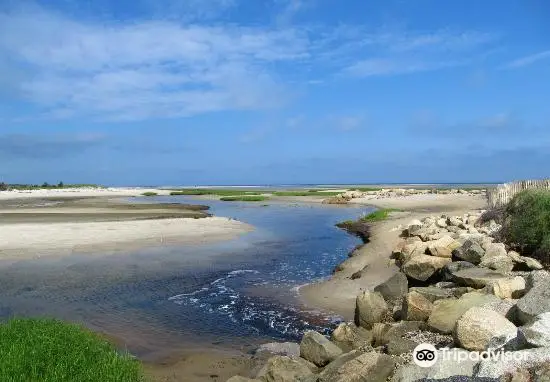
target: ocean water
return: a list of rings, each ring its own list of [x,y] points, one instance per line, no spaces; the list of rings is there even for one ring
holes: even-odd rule
[[[254,225],[256,230],[234,240],[213,244],[148,248],[128,253],[108,253],[57,258],[44,258],[0,264],[0,316],[5,319],[11,316],[50,316],[82,322],[88,326],[123,339],[125,345],[138,354],[177,346],[184,339],[229,342],[236,338],[270,338],[280,340],[297,340],[306,329],[324,331],[333,326],[340,318],[302,307],[296,297],[298,286],[329,276],[334,268],[361,241],[334,227],[335,223],[370,212],[368,207],[284,203],[280,202],[258,203],[208,201],[179,196],[147,198],[148,201],[208,204],[215,215],[230,217]]]

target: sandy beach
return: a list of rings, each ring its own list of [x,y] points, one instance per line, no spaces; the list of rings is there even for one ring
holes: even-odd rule
[[[340,266],[341,270],[335,273],[328,280],[303,286],[299,291],[300,297],[304,303],[308,307],[321,309],[338,314],[349,320],[353,319],[355,297],[363,290],[369,290],[391,277],[399,270],[390,260],[391,251],[399,241],[400,230],[395,228],[408,223],[411,219],[419,219],[429,215],[452,214],[457,215],[486,207],[485,195],[457,194],[425,194],[381,199],[367,198],[352,199],[354,203],[373,205],[380,208],[395,208],[404,211],[392,213],[389,219],[372,224],[370,241],[354,251],[354,255],[343,262]],[[358,279],[352,280],[351,275],[361,270],[364,274]]]
[[[228,218],[211,216],[206,211],[206,207],[198,205],[132,203],[130,197],[138,196],[147,191],[156,192],[160,195],[168,191],[134,188],[40,190],[0,192],[0,258],[23,258],[53,255],[66,255],[78,252],[104,252],[135,249],[146,246],[174,244],[193,244],[230,239],[252,230],[251,226]]]

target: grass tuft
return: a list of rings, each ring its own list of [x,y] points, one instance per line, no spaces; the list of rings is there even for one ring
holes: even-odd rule
[[[223,201],[237,201],[252,202],[263,201],[268,199],[268,198],[264,196],[259,195],[257,196],[231,196],[221,197],[220,200]]]
[[[140,195],[150,197],[152,196],[156,196],[159,195],[155,192],[145,192]]]
[[[383,209],[380,209],[370,213],[367,215],[360,218],[359,220],[363,222],[373,222],[380,221],[384,220],[388,218],[391,212],[396,212],[400,211],[399,209],[387,208]]]
[[[0,326],[0,381],[7,382],[128,382],[144,381],[140,362],[135,359],[130,355],[125,353],[119,354],[112,345],[89,330],[78,325],[67,323],[53,319],[13,319]]]

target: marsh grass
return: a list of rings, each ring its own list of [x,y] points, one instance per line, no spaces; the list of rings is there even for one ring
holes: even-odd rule
[[[129,354],[117,352],[112,345],[92,332],[81,326],[52,319],[12,319],[8,322],[0,325],[0,381],[7,382],[129,382],[144,381],[140,362],[135,359]]]
[[[267,197],[259,195],[255,196],[231,196],[221,197],[220,200],[223,201],[234,201],[253,202],[264,201],[268,199]]]
[[[145,192],[140,195],[150,197],[152,196],[156,196],[159,195],[155,192]]]
[[[342,192],[335,192],[319,190],[310,190],[306,191],[277,191],[273,192],[273,195],[278,196],[334,196],[339,194]]]
[[[373,222],[380,221],[384,220],[388,218],[391,212],[398,212],[402,210],[390,208],[386,208],[384,209],[380,209],[372,212],[360,218],[359,220],[363,222]]]
[[[183,195],[196,196],[205,195],[228,196],[232,196],[255,195],[259,195],[262,193],[259,191],[247,191],[239,190],[217,189],[202,189],[196,188],[198,189],[182,189],[171,191],[169,195]]]

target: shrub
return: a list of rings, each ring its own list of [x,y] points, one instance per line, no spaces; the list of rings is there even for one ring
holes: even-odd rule
[[[21,382],[32,381],[55,382],[76,381],[85,382],[135,382],[144,380],[140,363],[127,354],[119,354],[113,346],[90,331],[80,326],[52,319],[12,319],[8,323],[0,325],[0,380],[7,382]]]
[[[6,191],[10,188],[9,187],[6,183],[2,182],[0,182],[0,191]]]
[[[525,190],[515,196],[507,205],[504,212],[503,226],[501,234],[508,244],[519,249],[523,252],[532,256],[538,259],[546,265],[550,265],[550,191],[544,190]]]

